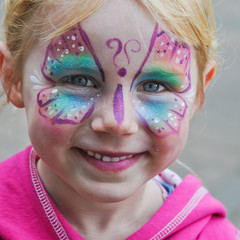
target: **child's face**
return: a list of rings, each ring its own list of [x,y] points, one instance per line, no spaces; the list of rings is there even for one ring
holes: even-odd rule
[[[55,38],[44,46],[37,45],[32,49],[25,63],[23,93],[31,141],[41,158],[50,168],[53,173],[59,176],[80,194],[88,198],[103,201],[115,201],[126,198],[138,190],[147,181],[173,163],[180,154],[186,142],[190,118],[193,107],[196,89],[197,77],[196,64],[193,51],[184,44],[180,44],[166,34],[146,12],[135,4],[133,13],[124,2],[104,6],[89,18],[60,36]]]

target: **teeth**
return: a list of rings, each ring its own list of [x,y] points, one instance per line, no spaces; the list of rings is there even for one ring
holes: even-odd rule
[[[100,155],[100,154],[89,151],[86,151],[87,155],[88,155],[104,162],[120,162],[118,161],[128,159],[133,157],[133,155],[129,155],[118,157],[112,157]]]

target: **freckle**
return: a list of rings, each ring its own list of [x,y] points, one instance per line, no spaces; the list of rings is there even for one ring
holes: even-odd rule
[[[183,59],[181,59],[180,62],[181,66],[183,63]]]
[[[55,112],[59,111],[57,110],[56,108]]]
[[[78,42],[78,46],[82,46],[81,42]]]
[[[174,100],[177,101],[176,97]]]
[[[48,106],[46,109],[45,107],[45,111],[48,111]]]
[[[157,53],[160,53],[160,50],[157,50]]]
[[[154,121],[154,118],[152,118],[151,121]]]
[[[79,53],[77,52],[74,53],[76,54],[74,55],[79,56]]]
[[[167,46],[170,44],[168,41]]]
[[[57,107],[56,103],[54,106]]]
[[[166,130],[163,126],[162,129],[162,130]]]
[[[77,116],[73,117],[77,120]]]
[[[44,93],[43,92],[42,97],[45,97],[47,95]]]
[[[50,72],[50,75],[53,76],[53,72]]]
[[[163,52],[166,53],[167,51],[168,50],[164,49]]]
[[[158,133],[161,133],[161,131],[162,130],[158,129]]]
[[[79,114],[82,114],[82,111],[80,109]]]

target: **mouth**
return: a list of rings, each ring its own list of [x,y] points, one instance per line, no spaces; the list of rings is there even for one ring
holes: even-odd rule
[[[83,150],[88,156],[95,158],[104,162],[112,162],[114,163],[128,159],[129,159],[137,155],[138,154],[105,154],[107,155],[103,154],[97,153],[91,151]]]
[[[98,169],[106,171],[111,171],[116,172],[124,170],[135,164],[139,158],[144,154],[144,152],[138,153],[125,153],[99,152],[91,151],[78,148],[78,149],[85,160]]]

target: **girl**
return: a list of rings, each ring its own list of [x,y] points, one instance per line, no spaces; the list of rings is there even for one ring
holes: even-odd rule
[[[210,2],[206,0],[170,0],[149,1],[124,0],[120,1],[100,0],[79,1],[54,0],[9,0],[4,24],[5,28],[6,43],[0,42],[1,82],[9,100],[17,107],[26,109],[31,146],[0,164],[0,239],[120,239],[238,239],[238,231],[226,218],[225,208],[218,201],[214,199],[194,176],[189,175],[182,181],[178,176],[167,169],[177,158],[183,149],[187,138],[189,123],[196,110],[200,108],[203,102],[205,88],[214,75],[216,65],[214,60],[215,46],[214,19]]]

